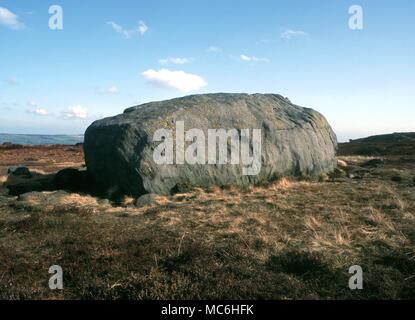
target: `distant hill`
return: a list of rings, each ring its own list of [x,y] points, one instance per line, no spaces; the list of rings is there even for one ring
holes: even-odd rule
[[[339,143],[338,155],[366,155],[370,156],[391,155],[415,155],[415,132],[410,132],[406,133],[398,133],[379,135],[352,140],[346,143]],[[84,135],[37,135],[15,134],[4,134],[0,133],[0,144],[7,142],[14,144],[31,145],[51,145],[55,144],[72,145],[79,143],[83,143],[84,139]]]
[[[14,144],[33,145],[49,145],[54,144],[71,145],[79,143],[82,143],[84,139],[84,135],[37,135],[15,134],[0,134],[0,144],[7,142]]]
[[[339,148],[338,155],[366,155],[370,156],[391,155],[415,155],[415,132],[410,132],[408,133],[398,133],[379,135],[353,140],[347,143],[340,143]]]

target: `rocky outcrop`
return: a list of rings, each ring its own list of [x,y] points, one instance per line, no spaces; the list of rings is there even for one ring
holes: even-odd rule
[[[337,145],[336,137],[326,119],[319,112],[292,104],[288,99],[276,94],[219,94],[196,95],[160,102],[154,102],[127,109],[123,114],[94,122],[86,131],[84,149],[88,172],[102,189],[114,193],[138,196],[149,193],[166,194],[197,186],[205,187],[213,185],[233,185],[244,186],[259,182],[270,181],[283,176],[315,176],[333,170],[337,164],[335,156]],[[219,146],[211,147],[209,137],[213,129],[223,129],[239,142],[234,145],[240,149],[234,149],[228,144],[222,151]],[[172,165],[165,154],[171,149],[165,148],[161,151],[161,144],[169,143],[171,138],[174,143]],[[242,154],[251,155],[260,149],[258,162],[251,156],[252,163],[244,162]],[[189,139],[184,146],[180,146],[181,124]],[[166,164],[161,164],[155,157],[155,153],[164,157]],[[160,129],[172,133],[170,138],[167,134],[160,136]],[[220,154],[226,158],[227,162],[219,161]],[[254,134],[255,129],[259,137],[259,143]],[[202,146],[207,150],[202,154]],[[196,128],[202,131],[189,131]]]

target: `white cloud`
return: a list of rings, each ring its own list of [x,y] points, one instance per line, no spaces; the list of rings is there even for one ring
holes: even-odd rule
[[[252,59],[252,57],[247,56],[243,54],[241,55],[240,56],[241,60],[246,61],[251,61]]]
[[[149,29],[147,25],[142,21],[139,21],[138,27],[131,29],[126,29],[124,28],[120,25],[114,22],[110,21],[111,22],[107,22],[107,24],[112,26],[113,30],[123,35],[125,39],[130,39],[136,34],[144,35],[148,30]]]
[[[161,59],[157,62],[162,65],[173,64],[182,65],[190,63],[191,59],[187,58],[164,58],[166,59]]]
[[[76,105],[78,106],[73,106],[69,107],[66,111],[64,111],[61,113],[64,119],[86,119],[88,116],[88,109],[80,105]]]
[[[220,47],[215,46],[211,46],[208,48],[208,52],[218,53],[223,51],[222,50]]]
[[[28,101],[27,104],[31,109],[27,110],[27,112],[33,114],[41,116],[45,116],[49,115],[49,113],[46,109],[39,107],[37,103],[34,101]]]
[[[114,85],[110,87],[105,89],[99,89],[98,92],[100,94],[107,94],[114,95],[119,93],[120,92],[117,86]]]
[[[49,113],[46,109],[42,108],[38,108],[33,110],[28,110],[29,113],[31,113],[42,116],[46,116],[50,114]]]
[[[306,32],[299,30],[293,30],[289,29],[281,33],[281,38],[289,40],[294,38],[298,38],[307,36],[308,35]]]
[[[266,58],[258,58],[254,56],[249,56],[242,54],[241,53],[240,58],[242,61],[251,62],[270,62],[270,60]]]
[[[152,83],[155,84],[176,89],[184,93],[198,90],[206,86],[207,82],[201,77],[197,75],[186,73],[183,71],[171,71],[167,69],[162,69],[158,71],[152,69],[143,72],[142,75]]]
[[[143,35],[148,31],[148,27],[143,21],[139,21],[139,25],[138,30],[141,35]]]
[[[9,28],[15,30],[23,29],[24,28],[24,24],[23,23],[19,21],[19,17],[15,14],[9,10],[3,7],[0,7],[0,24],[4,25]]]
[[[119,92],[119,90],[117,86],[112,86],[108,88],[107,91],[109,94],[118,94]]]

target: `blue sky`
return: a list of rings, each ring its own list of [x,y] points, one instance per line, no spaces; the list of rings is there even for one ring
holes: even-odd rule
[[[411,0],[386,1],[382,0],[322,0],[318,1],[300,0],[283,1],[273,0],[244,1],[194,0],[158,1],[118,0],[67,0],[63,1],[31,0],[0,0],[0,133],[81,134],[94,119],[121,113],[126,107],[154,100],[161,100],[196,93],[219,92],[278,93],[288,97],[296,104],[314,108],[326,116],[341,140],[374,134],[402,131],[415,131],[415,2]],[[63,8],[63,30],[50,30],[48,7],[57,4]],[[348,8],[355,4],[362,6],[363,14],[363,30],[350,30]]]

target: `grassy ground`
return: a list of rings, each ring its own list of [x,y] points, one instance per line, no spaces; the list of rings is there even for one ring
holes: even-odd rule
[[[6,190],[2,188],[0,198],[0,298],[5,299],[258,299],[368,299],[415,298],[415,215],[414,158],[407,159],[390,157],[382,168],[371,168],[360,180],[334,176],[321,182],[281,180],[273,184],[241,190],[231,188],[203,190],[168,197],[159,197],[155,205],[139,208],[131,206],[132,199],[125,199],[122,205],[114,206],[107,202],[87,195],[68,194],[60,192],[36,193],[21,198],[6,196]],[[64,273],[64,291],[53,291],[48,288],[48,268],[52,265],[61,265]],[[363,267],[364,290],[351,291],[348,287],[349,267],[356,264]],[[359,164],[367,160],[363,157],[342,157],[350,164]]]

